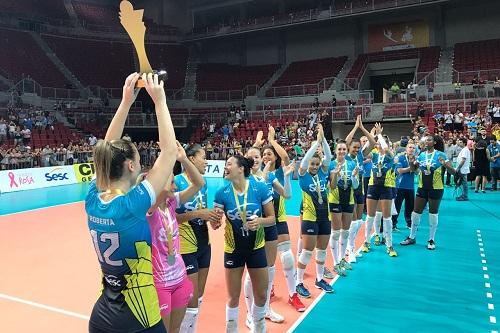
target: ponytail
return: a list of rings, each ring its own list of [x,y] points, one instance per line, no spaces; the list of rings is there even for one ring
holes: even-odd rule
[[[96,185],[99,191],[104,191],[110,188],[110,182],[120,179],[123,175],[123,170],[124,168],[123,163],[127,160],[135,160],[135,152],[134,145],[129,141],[120,139],[111,141],[99,140],[94,148],[93,157],[96,174]]]

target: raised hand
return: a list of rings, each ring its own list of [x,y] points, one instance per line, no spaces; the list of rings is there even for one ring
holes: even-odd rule
[[[148,74],[142,74],[142,78],[145,84],[145,88],[155,104],[156,105],[160,103],[166,103],[166,98],[164,88],[164,82],[162,81],[158,82],[158,75],[150,73]]]
[[[261,147],[265,144],[265,140],[263,138],[263,131],[258,131],[255,142],[255,144],[257,147]]]
[[[341,169],[343,164],[339,163],[338,162],[335,169],[331,171],[332,174],[337,175],[340,173]]]
[[[140,77],[140,74],[136,73],[132,73],[126,78],[125,83],[123,87],[123,94],[122,101],[129,106],[131,106],[134,102],[140,90],[141,89],[136,89],[135,86]]]
[[[360,128],[362,126],[361,115],[358,115],[356,120],[355,127],[356,128]]]
[[[186,161],[187,160],[187,156],[185,151],[183,147],[182,146],[179,141],[176,141],[177,149],[177,155],[176,160],[180,162]]]
[[[318,133],[317,134],[317,140],[320,145],[321,145],[321,144],[323,140],[324,136],[323,128],[321,124],[318,124],[317,129]]]
[[[295,164],[293,160],[286,166],[283,166],[284,176],[287,177],[294,172]]]
[[[274,127],[270,125],[268,129],[268,141],[270,142],[275,140],[275,131]]]
[[[440,156],[438,160],[439,160],[439,163],[443,166],[444,166],[446,162],[444,158],[441,156]]]
[[[352,173],[352,177],[354,178],[357,177],[359,170],[358,168],[355,168]]]
[[[383,130],[383,128],[380,123],[376,123],[374,129],[375,127],[375,134],[382,134]]]

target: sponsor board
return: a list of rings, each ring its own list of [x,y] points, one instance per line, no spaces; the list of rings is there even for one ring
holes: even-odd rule
[[[207,160],[207,165],[204,177],[213,178],[223,178],[224,172],[225,161],[221,160]]]

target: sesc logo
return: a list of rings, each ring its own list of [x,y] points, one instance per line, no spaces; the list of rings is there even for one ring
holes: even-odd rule
[[[47,182],[57,181],[68,180],[68,174],[65,172],[58,172],[56,171],[61,171],[64,169],[60,168],[56,168],[46,173],[45,174],[45,178]]]

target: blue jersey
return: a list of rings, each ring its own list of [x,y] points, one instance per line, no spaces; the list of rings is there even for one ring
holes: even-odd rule
[[[370,177],[371,173],[372,165],[373,167],[373,163],[371,160],[370,162],[364,163],[363,164],[363,177]],[[363,161],[364,161],[368,158],[364,158]]]
[[[206,222],[198,218],[187,221],[188,220],[179,219],[180,247],[181,254],[195,253],[200,249],[208,246],[209,242],[209,234]],[[208,192],[206,183],[197,193],[179,206],[176,210],[177,215],[206,208],[208,207],[207,202]],[[175,176],[174,181],[178,192],[181,192],[185,190],[192,184],[185,173],[183,173]]]
[[[280,196],[278,192],[273,190],[274,209],[277,222],[286,222],[287,217],[285,203],[285,199],[281,196]],[[268,177],[271,176],[276,178],[283,187],[284,185],[284,172],[282,167],[280,167],[274,171],[268,172]]]
[[[369,185],[382,185],[386,187],[390,187],[394,188],[396,186],[396,182],[394,168],[394,158],[387,155],[388,154],[381,155],[376,152],[372,152],[372,165],[371,174],[369,182]]]
[[[414,190],[414,179],[415,173],[413,172],[410,172],[401,174],[398,173],[396,181],[397,188],[406,189],[410,189]],[[400,168],[405,168],[409,167],[408,157],[405,153],[401,153],[395,157],[395,161],[396,165],[395,164],[396,171]]]
[[[237,193],[231,183],[219,189],[215,195],[214,206],[223,209],[226,217],[224,250],[226,253],[243,252],[261,248],[265,245],[264,230],[262,226],[256,231],[249,231],[241,218],[241,212],[245,212],[246,218],[256,215],[262,218],[263,210],[263,206],[272,201],[272,197],[265,183],[257,181],[250,177],[247,181],[248,189],[246,193],[247,198],[245,203],[245,193]],[[237,197],[237,203],[235,196]]]
[[[267,180],[259,176],[254,175],[250,175],[250,179],[251,178],[257,182],[261,182],[265,184],[267,187],[271,196],[275,195],[274,194],[274,189],[273,185],[275,181],[278,181],[274,174],[275,173],[268,173],[267,176]]]
[[[337,177],[337,185],[335,189],[329,191],[328,198],[329,203],[340,204],[354,204],[354,191],[352,187],[352,174],[354,170],[358,168],[355,161],[346,158],[346,160],[339,173]],[[337,168],[337,161],[333,160],[333,169]]]
[[[496,143],[494,145],[490,144],[487,148],[490,154],[490,157],[494,157],[496,155],[500,152],[500,144]],[[493,168],[500,168],[500,157],[497,157],[492,163],[490,160],[490,167]]]
[[[419,164],[420,173],[419,178],[419,188],[430,190],[431,189],[444,189],[442,174],[442,166],[438,159],[442,158],[446,161],[449,161],[445,153],[437,150],[432,153],[428,153],[427,151],[423,151],[418,157],[417,160]]]
[[[322,168],[320,167],[317,174],[313,177],[308,171],[303,175],[299,175],[299,182],[302,192],[303,219],[312,222],[316,222],[319,210],[323,210],[328,208],[327,198],[328,194],[328,190],[327,187],[329,174],[324,172]]]
[[[120,329],[124,331],[138,331],[156,324],[161,320],[158,299],[154,285],[151,260],[151,233],[146,217],[147,212],[156,199],[154,191],[149,181],[145,180],[124,195],[119,195],[107,202],[102,200],[96,186],[95,181],[91,181],[85,203],[85,209],[88,216],[88,226],[103,275],[103,294],[97,303],[92,315],[91,322],[95,321],[97,326],[107,331],[112,331]]]

